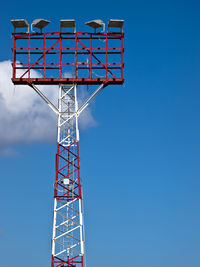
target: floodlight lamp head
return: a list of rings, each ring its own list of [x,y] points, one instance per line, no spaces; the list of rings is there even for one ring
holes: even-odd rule
[[[110,19],[107,26],[107,31],[109,31],[109,28],[120,28],[120,29],[122,33],[123,29],[124,20],[112,19]]]
[[[64,20],[60,20],[60,31],[62,31],[62,28],[74,28],[74,34],[76,31],[76,24],[74,19],[62,19]]]
[[[31,31],[34,31],[32,30],[33,26],[35,28],[41,29],[40,30],[42,33],[42,29],[47,26],[50,22],[50,21],[42,19],[36,19],[32,22],[31,27]]]
[[[94,30],[96,34],[96,29],[103,27],[102,33],[104,30],[105,32],[105,24],[102,20],[98,19],[94,20],[84,23],[87,24],[85,25],[92,27]]]
[[[16,20],[11,20],[11,22],[14,28],[14,33],[16,30],[16,28],[28,28],[28,33],[29,31],[29,25],[27,21],[28,20],[22,19],[14,19]]]

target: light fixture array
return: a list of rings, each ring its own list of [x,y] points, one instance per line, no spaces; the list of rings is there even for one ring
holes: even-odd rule
[[[105,23],[100,19],[95,19],[97,20],[92,20],[85,23],[85,25],[89,26],[89,27],[93,28],[95,33],[97,32],[97,29],[102,28],[102,32],[105,32]],[[35,19],[31,24],[31,31],[34,32],[33,29],[34,28],[39,29],[42,34],[43,27],[44,29],[50,22],[50,21],[43,19]],[[73,31],[75,34],[76,30],[76,24],[74,19],[63,19],[61,20],[60,21],[60,32],[63,32],[63,28],[73,28]],[[14,28],[14,32],[16,32],[16,29],[19,28],[27,28],[27,32],[29,32],[29,25],[26,19],[15,19],[15,20],[11,20],[11,22]],[[111,32],[110,29],[111,28],[120,28],[121,33],[123,30],[123,28],[124,20],[111,19],[108,21],[107,28],[107,32]]]

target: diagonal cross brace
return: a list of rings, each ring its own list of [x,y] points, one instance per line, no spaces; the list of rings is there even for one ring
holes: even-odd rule
[[[59,115],[59,111],[51,102],[34,84],[29,84],[29,86],[33,88],[36,93],[43,99],[54,112]]]
[[[86,100],[77,111],[73,114],[67,119],[62,118],[64,120],[60,126],[64,125],[66,123],[72,119],[72,118],[76,116],[79,117],[80,115],[83,111],[92,101],[106,86],[106,84],[101,84],[91,95],[91,96],[86,99]],[[34,90],[48,105],[57,115],[60,115],[60,113],[57,107],[41,92],[35,85],[30,83],[29,86],[34,89]]]
[[[99,63],[101,65],[116,79],[118,78],[108,69],[107,68],[104,63],[102,63],[91,51],[91,54]],[[86,50],[90,53],[90,49],[88,49],[77,37],[77,40],[85,49]]]
[[[61,126],[68,122],[69,121],[75,116],[79,117],[80,115],[83,111],[96,96],[106,87],[106,84],[101,84],[95,91],[95,93],[94,91],[90,97],[88,97],[88,98],[81,106],[78,110],[67,119],[63,122],[62,123],[60,126]]]
[[[24,72],[24,73],[20,78],[20,79],[24,77],[26,74],[27,73],[31,70],[29,69],[31,69],[46,55],[58,42],[62,39],[59,38],[53,45],[44,52],[42,56],[39,57],[37,61],[32,64],[28,70]]]
[[[93,92],[91,96],[83,103],[79,109],[78,109],[77,113],[78,117],[82,112],[89,104],[105,87],[104,83],[103,85],[102,83],[97,89],[95,92]]]

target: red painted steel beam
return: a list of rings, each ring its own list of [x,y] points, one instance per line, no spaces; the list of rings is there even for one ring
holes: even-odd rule
[[[59,85],[60,83],[65,84],[72,84],[76,83],[78,85],[99,85],[103,83],[106,83],[108,86],[109,84],[116,85],[123,84],[124,80],[125,79],[108,79],[96,78],[91,79],[85,78],[79,79],[67,78],[63,79],[47,78],[46,79],[40,78],[30,78],[32,79],[25,78],[23,79],[17,78],[13,79],[12,78],[13,83],[17,85],[21,85],[26,84],[26,85],[32,83],[38,85]]]

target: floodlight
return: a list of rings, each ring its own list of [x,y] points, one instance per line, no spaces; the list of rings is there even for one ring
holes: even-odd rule
[[[73,19],[66,19],[64,20],[60,20],[60,29],[63,28],[74,28],[74,33],[76,28],[75,20]]]
[[[103,32],[105,29],[105,25],[103,21],[99,19],[95,19],[97,20],[93,20],[85,23],[87,25],[93,28],[95,31],[96,33],[96,29],[102,27],[103,27]]]
[[[122,30],[124,22],[124,20],[110,19],[108,23],[107,28],[111,28],[109,27],[114,28],[120,28],[122,32]]]
[[[15,20],[11,20],[11,22],[14,27],[14,32],[16,29],[17,28],[26,28],[27,26],[29,32],[29,25],[27,21],[28,20],[22,19],[17,19]]]
[[[36,19],[32,22],[31,27],[31,31],[33,26],[34,27],[40,29],[41,33],[42,31],[42,29],[47,26],[50,22],[50,21],[42,19]]]

